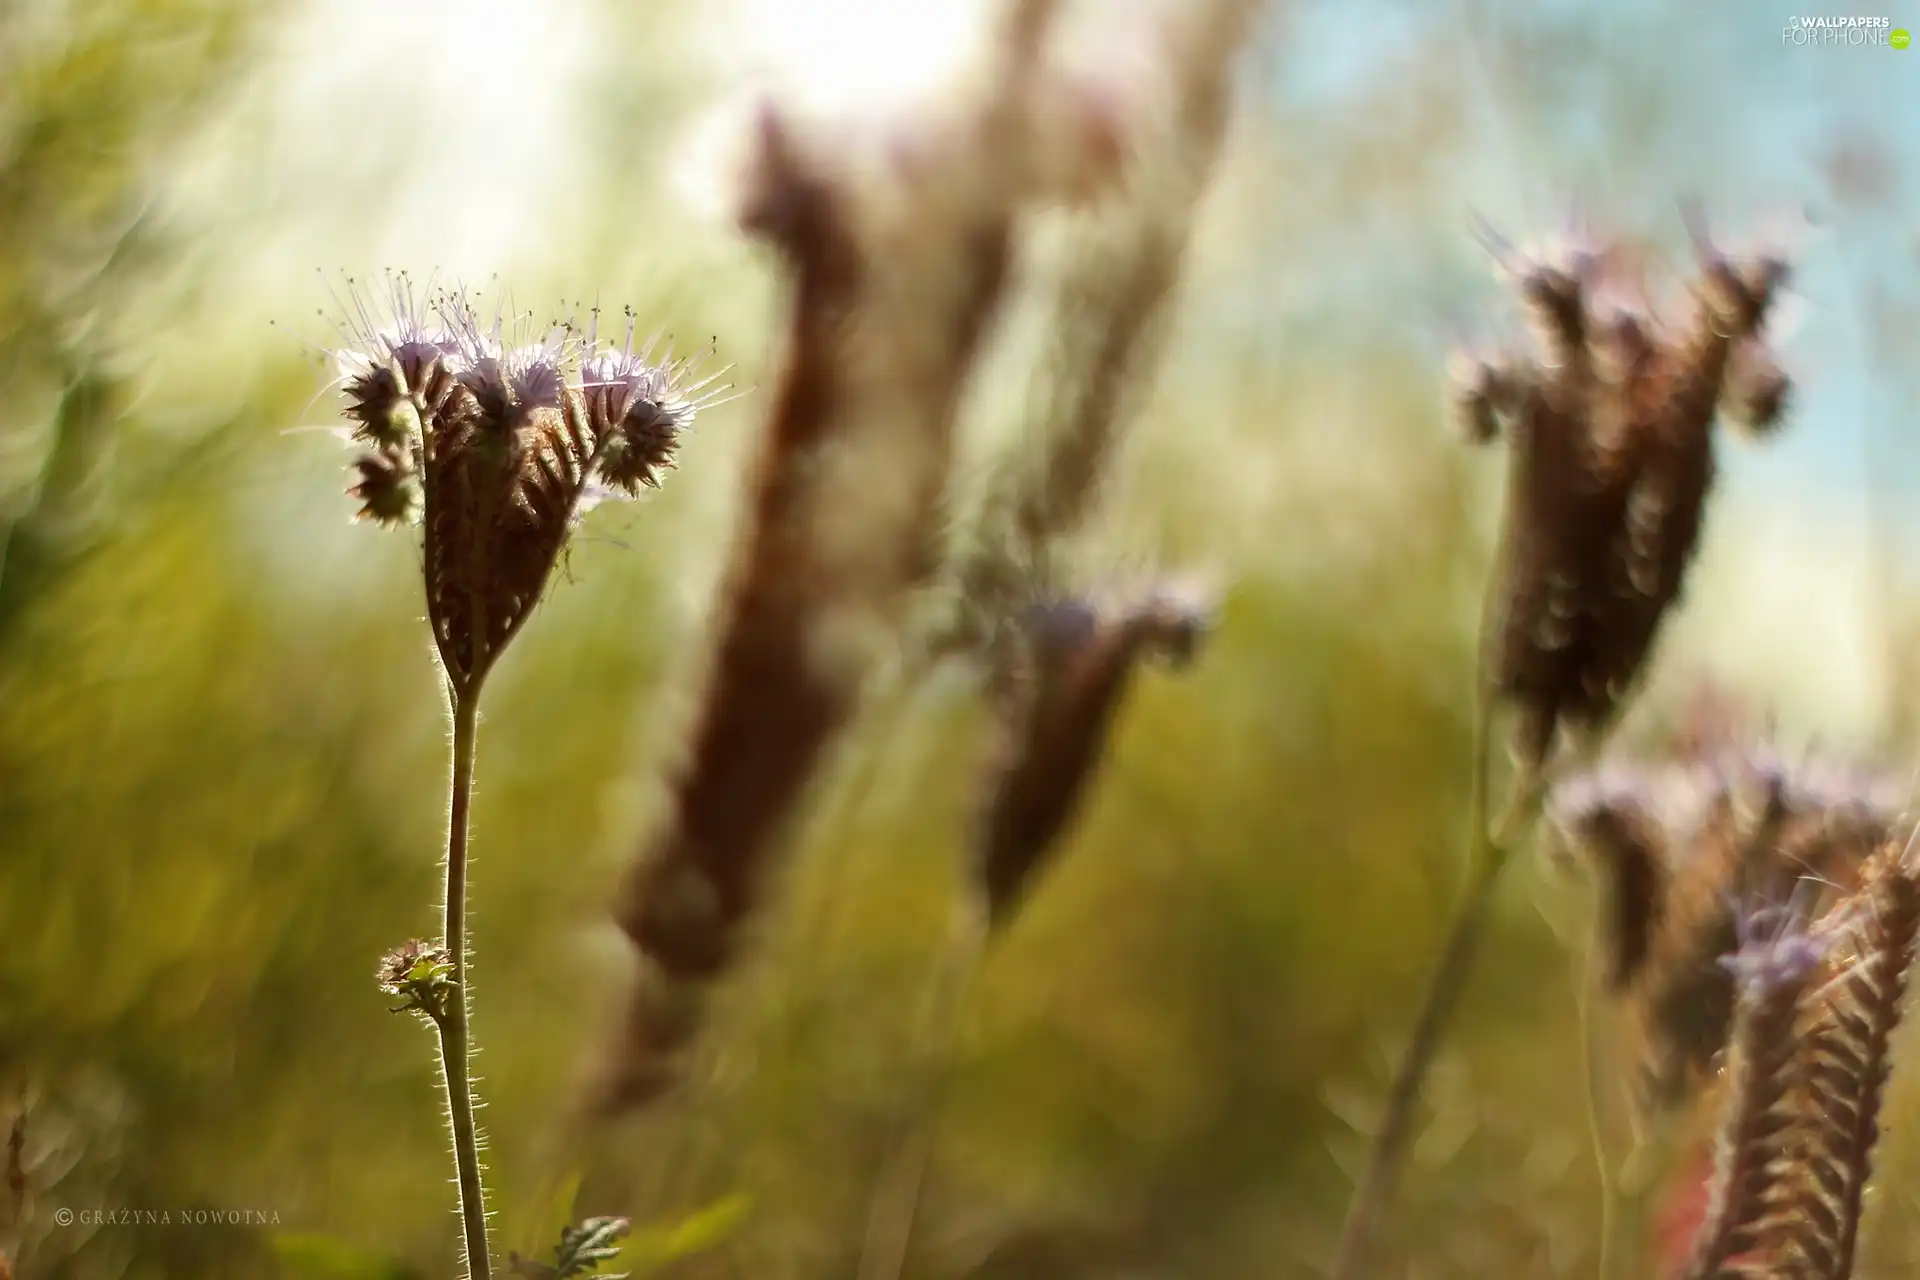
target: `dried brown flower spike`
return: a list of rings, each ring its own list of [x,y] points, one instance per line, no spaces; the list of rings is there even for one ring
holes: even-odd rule
[[[1769,432],[1780,423],[1790,389],[1787,377],[1765,347],[1763,328],[1790,271],[1784,256],[1769,251],[1729,258],[1714,246],[1696,219],[1691,224],[1697,261],[1693,310],[1680,329],[1649,358],[1642,375],[1624,383],[1627,464],[1623,477],[1624,520],[1609,533],[1608,606],[1603,613],[1597,670],[1606,687],[1621,697],[1636,682],[1667,613],[1678,598],[1698,544],[1715,469],[1712,428],[1719,411],[1754,434]]]
[[[1692,1097],[1726,1044],[1736,985],[1718,960],[1735,946],[1739,930],[1734,903],[1762,898],[1779,902],[1799,893],[1815,916],[1850,889],[1860,866],[1894,831],[1903,802],[1898,791],[1869,776],[1817,758],[1790,766],[1766,748],[1752,747],[1707,759],[1645,765],[1615,763],[1564,779],[1554,788],[1548,809],[1568,846],[1595,863],[1610,900],[1606,941],[1615,990],[1629,1002],[1645,1045],[1644,1102],[1666,1110]]]
[[[1621,461],[1593,429],[1602,395],[1591,298],[1606,256],[1581,240],[1569,240],[1549,256],[1529,257],[1482,223],[1480,237],[1519,296],[1534,342],[1527,356],[1498,359],[1459,357],[1453,367],[1453,414],[1476,443],[1504,435],[1509,449],[1509,470],[1500,553],[1484,642],[1488,692],[1518,713],[1514,747],[1522,765],[1535,771],[1545,763],[1562,725],[1591,729],[1612,714],[1611,692],[1593,673],[1594,616],[1603,609],[1609,532],[1619,521],[1620,491],[1612,479]]]
[[[1551,795],[1549,812],[1570,850],[1592,861],[1606,897],[1604,934],[1608,987],[1616,993],[1626,990],[1642,974],[1667,911],[1673,856],[1660,807],[1659,780],[1642,770],[1614,766],[1564,780]]]
[[[1688,1280],[1728,1280],[1766,1274],[1751,1267],[1785,1196],[1783,1146],[1795,1123],[1794,1104],[1801,1063],[1795,1025],[1799,1002],[1819,969],[1820,945],[1806,935],[1804,918],[1788,907],[1744,908],[1738,917],[1740,942],[1723,963],[1738,992],[1731,1047],[1730,1090],[1721,1129],[1710,1204],[1686,1272]]]
[[[1538,769],[1551,753],[1563,726],[1591,741],[1605,730],[1640,677],[1662,621],[1678,597],[1698,540],[1714,470],[1711,428],[1718,412],[1756,436],[1779,426],[1790,394],[1790,380],[1764,343],[1765,324],[1789,271],[1777,252],[1731,258],[1716,249],[1695,222],[1697,264],[1693,312],[1676,332],[1666,333],[1627,274],[1623,251],[1575,242],[1557,258],[1526,258],[1490,229],[1480,232],[1520,297],[1536,347],[1526,360],[1458,357],[1453,370],[1453,415],[1475,442],[1506,434],[1512,448],[1506,517],[1488,646],[1488,677],[1495,697],[1517,710],[1516,751],[1523,765]]]
[[[1002,708],[1001,734],[975,844],[976,871],[990,924],[1003,924],[1076,814],[1129,681],[1141,658],[1154,654],[1181,666],[1192,660],[1206,625],[1205,610],[1170,593],[1157,592],[1130,606],[1107,610],[1080,599],[1047,600],[1031,606],[1023,623],[1026,663]]]
[[[1785,268],[1775,257],[1733,263],[1703,250],[1700,323],[1668,342],[1623,268],[1625,254],[1577,236],[1549,254],[1523,255],[1484,226],[1480,236],[1519,296],[1535,346],[1525,359],[1455,361],[1451,414],[1469,439],[1482,443],[1504,433],[1510,459],[1498,561],[1490,586],[1481,639],[1468,891],[1451,925],[1343,1233],[1333,1272],[1339,1280],[1354,1276],[1408,1140],[1419,1089],[1467,976],[1486,908],[1508,856],[1510,826],[1530,818],[1562,742],[1583,753],[1598,745],[1632,691],[1694,551],[1711,474],[1710,425],[1725,391],[1728,341],[1756,336]],[[1602,856],[1613,884],[1615,986],[1654,972],[1663,939],[1689,938],[1673,926],[1669,900],[1683,880],[1657,866],[1644,828],[1625,823],[1607,829]],[[1488,823],[1487,726],[1495,706],[1514,712],[1513,748],[1520,770],[1506,818]],[[1750,388],[1727,398],[1757,422],[1777,415],[1784,391],[1757,361]],[[1689,1028],[1698,1002],[1682,987]],[[1725,1020],[1710,1009],[1702,1024],[1718,1029]],[[1686,982],[1695,981],[1695,964],[1681,963]]]
[[[714,655],[686,750],[670,781],[670,811],[635,863],[619,916],[647,966],[605,1098],[615,1108],[646,1102],[673,1074],[663,1059],[690,1033],[697,988],[723,971],[759,901],[823,753],[853,716],[872,662],[896,634],[908,593],[932,568],[960,396],[1009,278],[1016,215],[1029,200],[1060,193],[1034,189],[1032,108],[1041,52],[1056,6],[1051,0],[1010,0],[978,90],[948,117],[891,120],[877,155],[840,137],[808,136],[771,107],[763,111],[741,223],[779,250],[791,280],[788,344],[780,382],[750,480],[750,497],[717,609]]]
[[[1909,839],[1889,840],[1866,865],[1858,887],[1804,932],[1801,912],[1765,911],[1755,916],[1784,918],[1779,928],[1766,928],[1761,918],[1743,917],[1739,950],[1724,963],[1738,986],[1738,1007],[1732,1044],[1731,1088],[1719,1135],[1719,1168],[1687,1273],[1689,1280],[1745,1280],[1764,1276],[1808,1280],[1850,1280],[1889,1066],[1889,1050],[1902,1010],[1920,927],[1920,880]]]
[[[1774,1260],[1785,1273],[1813,1280],[1847,1280],[1852,1274],[1858,1231],[1879,1128],[1878,1117],[1890,1068],[1890,1044],[1900,1021],[1920,923],[1920,879],[1906,841],[1890,842],[1865,868],[1858,893],[1825,921],[1819,931],[1829,959],[1801,1011],[1798,1033],[1805,1072],[1796,1114],[1801,1129],[1793,1149],[1780,1241]]]

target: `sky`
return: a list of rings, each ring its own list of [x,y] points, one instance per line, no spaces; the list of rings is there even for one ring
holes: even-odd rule
[[[1801,240],[1803,303],[1789,351],[1806,389],[1795,431],[1754,468],[1773,482],[1848,487],[1860,481],[1859,424],[1899,410],[1880,386],[1862,313],[1876,288],[1909,305],[1920,303],[1920,223],[1911,214],[1920,145],[1920,50],[1792,46],[1781,35],[1802,9],[1776,3],[1492,3],[1482,0],[1298,0],[1265,47],[1251,111],[1271,111],[1289,129],[1325,129],[1330,147],[1395,77],[1429,57],[1454,60],[1447,79],[1476,122],[1464,159],[1439,194],[1458,205],[1453,221],[1425,219],[1428,244],[1381,253],[1346,246],[1336,225],[1327,252],[1298,253],[1262,287],[1266,309],[1317,310],[1360,287],[1485,290],[1485,266],[1464,231],[1471,210],[1523,234],[1554,221],[1575,191],[1601,214],[1679,245],[1678,197],[1690,188],[1744,231],[1750,208],[1777,225],[1807,211],[1818,226]],[[313,0],[282,36],[288,74],[276,75],[270,143],[299,158],[276,176],[291,204],[312,188],[398,169],[373,255],[392,261],[430,253],[444,270],[482,272],[524,241],[543,187],[564,177],[582,103],[570,89],[599,59],[628,57],[595,44],[596,5],[574,0]],[[715,84],[830,109],[901,103],[957,64],[973,44],[986,8],[979,0],[715,0],[680,55],[702,61]],[[1836,200],[1824,168],[1846,152],[1880,157],[1903,176],[1889,198],[1909,216]],[[384,151],[356,131],[331,128],[342,101],[377,102],[401,128]],[[1653,84],[1673,114],[1652,136],[1635,128],[1636,88]],[[547,74],[515,78],[511,91],[475,69],[534,62]],[[650,51],[635,51],[631,74],[645,76]],[[436,137],[435,148],[405,148],[408,135]],[[691,170],[698,156],[647,158]],[[1606,73],[1620,63],[1635,68],[1629,83]]]
[[[1698,196],[1729,243],[1787,235],[1796,245],[1800,299],[1785,358],[1800,387],[1789,431],[1762,446],[1724,449],[1726,525],[1764,554],[1745,558],[1739,590],[1702,589],[1738,627],[1757,634],[1809,591],[1852,603],[1873,590],[1865,560],[1868,496],[1897,519],[1906,561],[1920,566],[1915,478],[1920,476],[1920,339],[1868,324],[1875,308],[1914,316],[1905,334],[1920,334],[1920,49],[1800,45],[1783,36],[1793,18],[1853,14],[1920,26],[1920,8],[1811,11],[1761,0],[1698,3],[1459,0],[1295,0],[1246,56],[1241,134],[1205,230],[1225,247],[1198,256],[1180,351],[1192,358],[1236,344],[1277,361],[1306,361],[1333,336],[1412,347],[1439,377],[1448,340],[1463,317],[1475,337],[1500,336],[1502,302],[1487,259],[1466,231],[1476,212],[1521,240],[1558,222],[1576,196],[1601,226],[1648,238],[1683,265],[1682,195]],[[201,201],[232,202],[236,188],[270,234],[225,265],[233,292],[256,299],[247,326],[313,309],[315,268],[427,267],[472,281],[513,269],[545,237],[552,196],[594,166],[661,169],[666,198],[713,208],[720,134],[697,112],[663,150],[620,151],[596,125],[596,86],[682,74],[709,89],[714,116],[762,92],[820,111],[894,111],[956,66],[974,45],[988,7],[980,0],[717,0],[692,10],[654,0],[624,10],[592,0],[306,0],[278,35],[258,109],[220,123],[202,154]],[[1103,0],[1095,27],[1124,22],[1174,0]]]

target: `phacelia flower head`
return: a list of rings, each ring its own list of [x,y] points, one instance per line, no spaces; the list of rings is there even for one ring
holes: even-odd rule
[[[1821,942],[1807,933],[1804,906],[1796,901],[1776,904],[1743,903],[1735,912],[1734,921],[1738,943],[1736,949],[1721,958],[1719,962],[1733,977],[1739,989],[1751,998],[1804,979],[1819,963],[1825,951]]]
[[[445,397],[441,367],[456,351],[455,335],[446,327],[435,304],[404,272],[387,275],[380,290],[369,295],[353,277],[346,277],[344,292],[335,289],[336,326],[344,345],[332,352],[345,401],[344,415],[353,425],[353,438],[383,449],[400,448],[421,435],[420,402]]]
[[[635,347],[636,318],[629,309],[624,340],[619,346],[598,341],[596,313],[587,335],[580,379],[589,425],[601,443],[600,477],[610,488],[635,497],[643,487],[658,489],[663,471],[672,469],[680,438],[701,411],[728,398],[732,385],[716,385],[727,369],[701,374],[704,360],[714,349],[710,346],[686,358],[674,358],[669,352],[655,364],[658,337]]]
[[[362,503],[355,518],[387,526],[411,523],[418,518],[421,498],[420,484],[409,451],[403,448],[384,446],[358,455],[352,464],[358,480],[347,492]]]
[[[1791,264],[1784,250],[1767,248],[1730,256],[1715,244],[1707,229],[1704,214],[1696,204],[1689,204],[1684,212],[1700,275],[1695,288],[1705,312],[1720,335],[1736,340],[1752,336],[1762,329],[1771,308],[1791,279]]]
[[[455,377],[472,397],[477,411],[476,424],[484,433],[506,436],[539,410],[559,411],[571,367],[577,362],[578,342],[568,325],[554,324],[542,332],[528,332],[528,315],[508,317],[499,311],[484,327],[471,300],[458,292],[443,296],[438,306],[452,338],[456,357]]]
[[[687,425],[730,390],[698,370],[710,347],[691,358],[653,362],[651,348],[635,351],[631,311],[624,345],[600,343],[595,322],[583,333],[568,320],[539,328],[523,313],[483,319],[466,290],[421,291],[403,274],[369,297],[349,278],[338,325],[345,346],[335,354],[351,437],[364,448],[352,465],[360,518],[384,525],[420,524],[429,616],[447,673],[457,682],[478,680],[541,598],[575,521],[601,487],[636,495],[642,487],[657,487]]]
[[[1536,246],[1517,247],[1485,219],[1476,216],[1473,233],[1494,260],[1500,274],[1510,282],[1518,294],[1529,325],[1541,347],[1541,357],[1551,368],[1565,365],[1584,352],[1588,331],[1588,296],[1604,264],[1604,257],[1587,233],[1570,218],[1567,230],[1560,236]]]

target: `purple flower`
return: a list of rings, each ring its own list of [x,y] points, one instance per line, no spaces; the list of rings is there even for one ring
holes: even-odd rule
[[[653,356],[661,341],[657,336],[635,350],[635,315],[628,309],[625,339],[619,347],[598,340],[596,312],[584,340],[580,379],[589,421],[601,448],[600,476],[608,486],[634,497],[644,487],[658,487],[662,471],[671,469],[681,434],[692,424],[699,412],[729,398],[731,384],[715,385],[728,368],[701,375],[703,362],[714,351],[711,345],[683,359],[667,353],[657,364]]]

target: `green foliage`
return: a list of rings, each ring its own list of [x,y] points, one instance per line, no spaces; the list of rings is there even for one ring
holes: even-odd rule
[[[583,1275],[604,1275],[607,1280],[628,1280],[629,1273],[603,1273],[599,1271],[600,1264],[617,1258],[621,1252],[619,1241],[627,1235],[631,1224],[625,1218],[602,1217],[588,1219],[578,1225],[564,1228],[554,1251],[554,1262],[550,1264],[521,1258],[516,1253],[509,1258],[513,1274],[535,1280],[560,1280]]]

